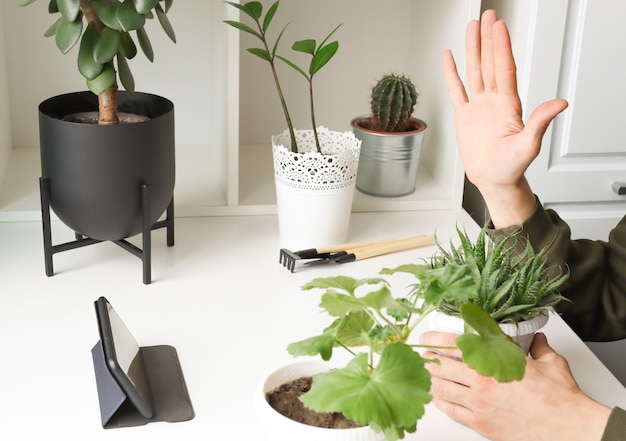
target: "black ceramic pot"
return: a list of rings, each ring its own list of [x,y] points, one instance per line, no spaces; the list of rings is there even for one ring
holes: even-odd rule
[[[63,121],[63,117],[72,113],[98,110],[98,99],[93,93],[86,91],[52,97],[39,105],[39,121],[42,177],[48,178],[50,186],[50,205],[58,217],[74,231],[90,238],[101,240],[120,240],[142,232],[141,186],[146,183],[150,192],[150,224],[156,222],[166,209],[172,198],[175,180],[175,150],[174,107],[172,102],[159,96],[136,92],[132,93],[120,92],[118,106],[120,111],[148,116],[150,120],[138,123],[103,126]]]

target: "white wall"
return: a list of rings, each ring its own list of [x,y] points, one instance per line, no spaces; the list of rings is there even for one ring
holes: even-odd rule
[[[7,63],[0,63],[0,189],[2,186],[11,153],[12,146],[11,125],[9,108],[10,104],[7,71]],[[3,32],[0,32],[0,60],[5,60],[6,49]],[[3,3],[0,1],[0,24],[3,24]]]
[[[222,84],[213,79],[226,71],[226,52],[219,49],[226,40],[226,26],[222,23],[225,4],[218,0],[183,0],[175,3],[168,15],[176,32],[177,44],[172,43],[163,32],[156,19],[146,25],[155,53],[155,60],[152,64],[140,53],[129,63],[135,76],[136,90],[165,96],[175,103],[177,144],[198,145],[207,145],[215,140],[215,131],[223,131],[224,97],[220,90],[211,90],[211,84]],[[86,89],[85,81],[76,68],[77,45],[66,55],[62,55],[56,47],[53,38],[47,39],[42,35],[56,17],[47,13],[47,2],[41,1],[26,7],[20,7],[17,1],[3,2],[5,21],[3,28],[7,47],[6,61],[1,67],[8,66],[10,89],[13,142],[14,147],[38,147],[37,108],[40,102],[51,96]]]

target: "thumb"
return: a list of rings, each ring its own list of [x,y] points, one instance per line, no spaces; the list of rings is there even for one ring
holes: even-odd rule
[[[556,354],[554,350],[550,347],[547,341],[545,334],[541,333],[537,333],[534,338],[530,350],[530,354],[533,359],[537,360],[551,354]]]
[[[528,135],[537,145],[541,145],[541,140],[550,124],[554,119],[559,114],[568,107],[568,102],[563,99],[555,99],[543,103],[536,107],[528,118],[525,129],[528,133]]]

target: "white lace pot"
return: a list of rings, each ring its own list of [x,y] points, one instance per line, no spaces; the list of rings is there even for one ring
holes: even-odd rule
[[[308,425],[289,419],[273,409],[266,400],[266,393],[273,390],[282,384],[301,377],[311,376],[340,365],[318,360],[308,360],[287,365],[274,371],[263,380],[255,393],[254,400],[255,410],[260,420],[266,427],[268,434],[268,440],[275,441],[385,441],[384,434],[377,433],[367,426],[357,428],[341,429],[321,428]]]
[[[281,246],[292,250],[317,247],[339,243],[345,243],[347,239],[361,143],[351,132],[335,132],[320,126],[318,133],[323,154],[317,153],[312,130],[296,130],[299,153],[291,153],[291,144],[288,131],[272,137],[273,153],[280,240]]]
[[[547,313],[543,313],[533,319],[516,324],[504,323],[498,324],[504,333],[512,338],[522,349],[527,355],[529,351],[536,332],[545,326],[549,317]],[[430,330],[437,331],[455,333],[459,334],[464,333],[464,321],[459,317],[449,315],[439,311],[433,311],[428,317]]]

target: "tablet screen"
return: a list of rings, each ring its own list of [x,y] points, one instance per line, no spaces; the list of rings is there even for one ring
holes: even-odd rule
[[[152,415],[152,409],[150,391],[146,376],[139,346],[131,333],[106,298],[101,297],[96,303],[101,339],[105,360],[108,368],[120,387],[141,413],[149,419]]]

